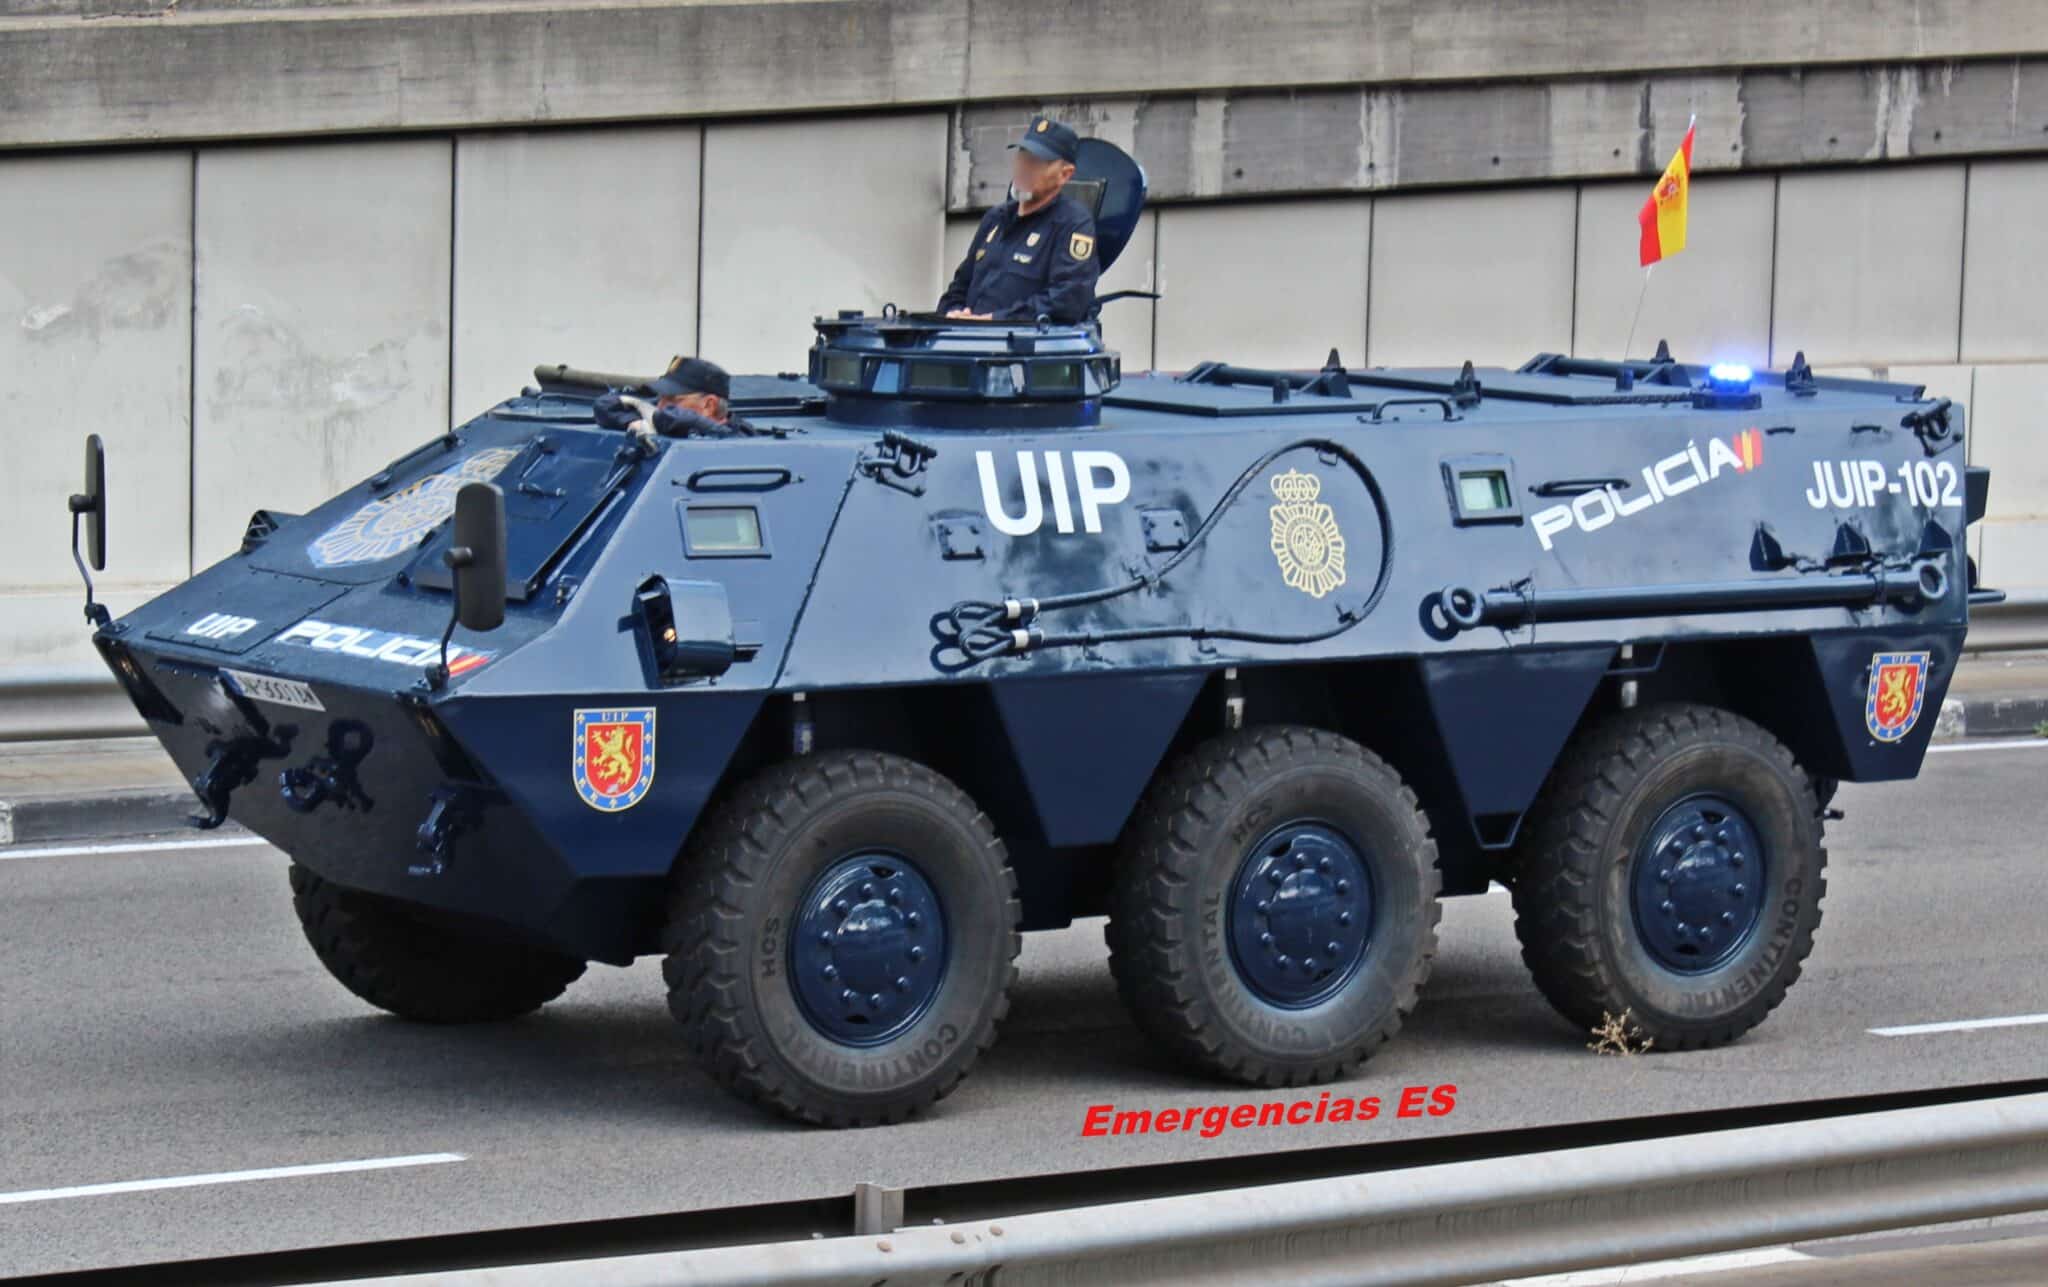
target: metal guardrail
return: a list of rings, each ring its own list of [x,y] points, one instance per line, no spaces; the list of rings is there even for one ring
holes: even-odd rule
[[[2005,603],[1974,608],[1971,612],[1971,622],[1965,645],[1967,651],[2006,651],[2048,648],[2048,590],[2030,589],[2009,592]]]
[[[587,1285],[591,1287],[677,1287],[681,1285],[960,1284],[1324,1283],[1447,1284],[1659,1259],[2048,1208],[2048,1092],[2017,1096],[1128,1202],[846,1237],[375,1279],[388,1287]]]

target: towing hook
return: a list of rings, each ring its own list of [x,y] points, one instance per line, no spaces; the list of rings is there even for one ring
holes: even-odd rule
[[[1475,628],[1481,624],[1484,614],[1484,601],[1479,592],[1469,587],[1457,585],[1448,585],[1438,592],[1437,600],[1439,608],[1448,624],[1457,630],[1467,630]]]

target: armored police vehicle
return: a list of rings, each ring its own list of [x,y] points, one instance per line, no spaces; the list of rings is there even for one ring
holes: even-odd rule
[[[1393,1036],[1431,969],[1441,897],[1510,887],[1525,959],[1540,990],[1578,1030],[1618,1021],[1662,1051],[1731,1042],[1781,1002],[1812,946],[1824,889],[1823,829],[1836,783],[1914,776],[1981,590],[1963,542],[1985,505],[1987,473],[1965,465],[1963,409],[1906,385],[1647,360],[1536,357],[1519,368],[1258,370],[1222,363],[1126,379],[1095,325],[986,324],[889,312],[819,319],[805,374],[738,378],[734,403],[751,431],[667,438],[595,426],[596,381],[564,369],[305,514],[257,511],[239,552],[117,621],[88,601],[103,657],[195,787],[207,826],[232,817],[290,854],[293,901],[315,953],[345,987],[385,1010],[430,1023],[507,1019],[555,1000],[587,967],[662,954],[671,1009],[709,1072],[746,1099],[827,1126],[892,1122],[948,1093],[997,1037],[1023,933],[1106,913],[1110,968],[1137,1025],[1193,1068],[1259,1086],[1341,1078]],[[105,520],[97,443],[73,511],[101,568]],[[1131,225],[1103,220],[1100,251],[1112,260]]]

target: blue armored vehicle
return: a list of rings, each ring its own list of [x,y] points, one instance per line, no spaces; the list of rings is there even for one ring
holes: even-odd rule
[[[889,312],[820,318],[805,373],[735,379],[744,432],[669,437],[599,428],[591,409],[605,382],[564,369],[305,514],[255,513],[240,551],[117,621],[90,605],[103,658],[196,788],[203,826],[234,818],[289,854],[294,903],[316,955],[358,997],[432,1023],[506,1019],[556,999],[587,967],[662,954],[672,1011],[711,1074],[750,1101],[827,1126],[892,1122],[946,1094],[997,1037],[1023,933],[1106,913],[1110,966],[1137,1025],[1196,1070],[1262,1086],[1341,1078],[1393,1036],[1431,969],[1441,897],[1510,887],[1525,959],[1541,992],[1579,1030],[1620,1023],[1661,1051],[1728,1043],[1763,1019],[1797,978],[1821,916],[1828,804],[1838,782],[1911,778],[1920,767],[1979,589],[1964,532],[1984,511],[1988,474],[1965,464],[1963,409],[1906,385],[1684,364],[1539,356],[1518,368],[1260,370],[1211,361],[1181,374],[1125,378],[1095,324],[995,324]],[[74,512],[101,567],[105,516],[96,443]]]

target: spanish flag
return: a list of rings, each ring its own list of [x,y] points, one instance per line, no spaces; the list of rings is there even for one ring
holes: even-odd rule
[[[1695,128],[1690,123],[1686,135],[1652,192],[1639,211],[1640,239],[1640,263],[1646,267],[1686,248],[1687,209]]]

